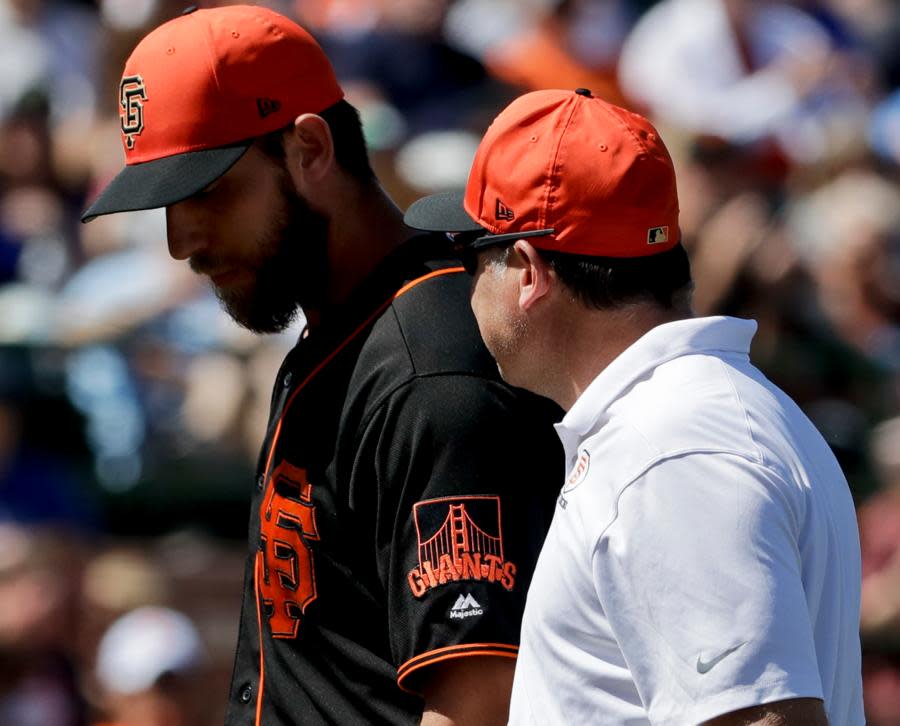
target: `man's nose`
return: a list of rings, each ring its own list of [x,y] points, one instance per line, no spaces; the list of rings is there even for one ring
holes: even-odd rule
[[[206,246],[206,234],[203,226],[194,219],[185,203],[180,203],[166,207],[166,224],[169,255],[177,260],[187,260]]]

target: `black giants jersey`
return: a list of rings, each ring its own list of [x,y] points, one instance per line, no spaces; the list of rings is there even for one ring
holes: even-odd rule
[[[276,381],[270,421],[251,510],[249,552],[238,648],[227,719],[228,726],[303,724],[371,724],[418,723],[424,706],[416,684],[424,669],[443,660],[477,655],[516,656],[521,615],[534,564],[549,524],[563,468],[561,448],[551,424],[563,414],[554,404],[503,384],[480,338],[468,303],[471,278],[448,262],[422,259],[430,240],[419,237],[387,261],[336,319],[327,320],[288,354]]]

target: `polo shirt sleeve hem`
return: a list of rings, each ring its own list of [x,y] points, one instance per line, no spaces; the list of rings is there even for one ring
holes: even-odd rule
[[[687,723],[694,724],[701,724],[710,719],[739,710],[790,699],[807,698],[823,699],[822,689],[817,679],[804,679],[799,676],[772,681],[765,681],[746,686],[735,687],[718,693],[694,704],[688,711],[658,723],[668,726],[680,726]]]
[[[409,677],[421,669],[446,660],[475,656],[494,656],[516,658],[518,653],[518,646],[499,643],[467,643],[435,649],[416,656],[398,667],[397,682],[398,686],[406,692],[421,695],[421,691],[410,684]]]

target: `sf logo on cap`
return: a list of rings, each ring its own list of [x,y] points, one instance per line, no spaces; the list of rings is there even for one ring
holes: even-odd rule
[[[143,113],[143,102],[147,101],[146,89],[141,75],[127,76],[122,78],[119,89],[119,103],[122,110],[120,115],[121,127],[128,150],[134,149],[135,136],[140,134],[144,128]]]

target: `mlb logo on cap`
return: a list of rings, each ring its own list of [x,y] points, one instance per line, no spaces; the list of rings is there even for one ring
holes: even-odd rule
[[[655,227],[648,230],[648,236],[647,241],[648,245],[663,244],[667,243],[669,239],[668,234],[668,226],[663,226],[661,227]]]

